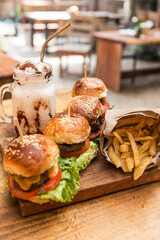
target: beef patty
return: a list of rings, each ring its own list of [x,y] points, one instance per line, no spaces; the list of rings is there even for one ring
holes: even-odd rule
[[[30,189],[26,191],[22,189],[25,193],[26,192],[34,190],[38,188],[47,182],[49,178],[48,177],[48,170],[46,171],[39,176],[41,177],[39,182],[37,183],[32,184],[30,188],[28,188]],[[14,183],[15,187],[19,187],[21,189],[19,185],[15,180]]]
[[[102,97],[104,98],[100,98],[99,101],[100,101],[102,105],[106,102],[106,97]]]
[[[101,116],[101,114],[94,124],[91,125],[91,132],[95,132],[95,131],[99,130],[104,121],[104,116]]]
[[[85,144],[85,140],[84,142],[76,144],[64,144],[66,143],[62,144],[58,144],[58,146],[60,150],[61,153],[70,152],[77,151],[81,149]]]

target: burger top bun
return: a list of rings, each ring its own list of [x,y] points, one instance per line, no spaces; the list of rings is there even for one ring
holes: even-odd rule
[[[91,96],[87,96],[81,95],[83,96],[77,96],[71,99],[70,104],[70,111],[74,113],[78,113],[87,119],[90,125],[96,122],[97,119],[101,113],[102,109],[102,105],[100,101],[96,98]],[[68,112],[68,107],[67,110]]]
[[[39,134],[35,134],[33,135],[25,135],[23,140],[21,137],[20,137],[12,141],[12,142],[8,147],[4,154],[4,158],[3,162],[5,171],[9,173],[10,174],[14,174],[19,175],[23,177],[31,177],[37,175],[39,175],[51,168],[53,165],[57,163],[59,155],[59,149],[55,142],[50,138],[46,136]]]
[[[72,97],[78,96],[81,95],[86,95],[84,94],[91,96],[101,98],[106,97],[107,93],[107,90],[105,85],[103,81],[102,80],[95,77],[87,77],[86,79],[84,78],[79,79],[74,85],[72,89]]]
[[[73,144],[80,143],[86,140],[90,133],[90,127],[88,122],[85,118],[78,114],[70,113],[70,116],[68,116],[68,113],[59,113],[51,119],[49,120],[44,129],[44,134],[51,137],[56,143],[61,144],[65,143],[68,144]]]

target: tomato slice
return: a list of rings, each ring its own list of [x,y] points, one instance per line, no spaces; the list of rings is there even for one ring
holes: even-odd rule
[[[99,129],[96,131],[91,133],[89,137],[90,140],[92,140],[100,136],[101,133],[101,129]]]
[[[55,188],[58,184],[61,178],[62,174],[60,167],[58,165],[58,170],[57,175],[45,183],[44,188],[45,189],[44,193],[45,193]]]
[[[103,105],[103,109],[101,115],[104,116],[105,116],[106,109],[107,110],[111,109],[110,108],[110,106],[107,102]]]
[[[85,144],[80,150],[71,152],[61,153],[60,154],[61,157],[63,158],[76,157],[85,152],[89,149],[90,145],[90,141],[88,137],[85,142]]]
[[[61,178],[61,173],[62,175],[60,167],[58,165],[58,172],[56,176],[49,180],[43,185],[37,189],[34,190],[29,192],[25,192],[19,188],[14,186],[13,180],[12,182],[10,179],[10,177],[8,181],[8,186],[12,194],[16,197],[22,199],[28,199],[35,196],[40,192],[42,193],[42,189],[44,194],[45,193],[55,188],[59,182]]]

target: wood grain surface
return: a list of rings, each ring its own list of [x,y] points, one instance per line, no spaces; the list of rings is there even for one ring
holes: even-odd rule
[[[103,80],[103,81],[109,89],[111,89],[116,92],[117,92],[120,90],[121,70],[121,60],[123,48],[122,44],[109,41],[107,41],[104,39],[98,39],[97,46],[97,54],[98,58],[97,65],[97,74],[96,72],[97,77]]]
[[[62,203],[58,202],[48,203],[41,205],[32,203],[28,201],[18,200],[19,208],[20,206],[20,211],[22,216],[28,216],[37,213],[45,211],[51,209],[53,209],[64,206],[74,203],[79,202],[104,195],[110,193],[129,188],[139,185],[160,180],[160,167],[156,167],[150,170],[146,170],[142,177],[135,181],[134,181],[131,173],[127,174],[123,173],[120,169],[117,169],[111,164],[106,161],[105,157],[100,154],[94,159],[86,169],[81,172],[80,183],[80,188],[78,194],[74,198],[72,202],[66,203]]]
[[[73,240],[80,240],[84,239],[91,240],[107,240],[105,239],[122,240],[126,239],[129,240],[151,240],[149,239],[160,240],[160,230],[159,226],[160,220],[160,181],[137,187],[100,197],[56,209],[33,215],[25,218],[20,216],[18,206],[15,200],[11,198],[9,191],[4,189],[5,182],[7,177],[4,171],[3,172],[2,159],[0,162],[0,223],[1,221],[0,230],[0,239],[3,240],[33,239],[35,240],[39,239],[52,240],[64,240],[68,239]],[[65,102],[60,104],[64,106]],[[99,179],[95,179],[94,181],[99,181]]]
[[[118,43],[129,45],[135,45],[152,44],[156,44],[160,43],[160,29],[154,29],[156,30],[152,30],[148,31],[147,35],[143,38],[138,38],[130,36],[121,35],[118,31],[106,31],[96,32],[94,33],[94,37],[101,39],[107,40]]]

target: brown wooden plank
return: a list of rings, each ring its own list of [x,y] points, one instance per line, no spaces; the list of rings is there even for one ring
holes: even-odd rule
[[[41,205],[32,203],[28,201],[20,200],[18,202],[20,210],[22,216],[28,216],[37,213],[52,209],[58,208],[64,206],[79,202],[104,195],[110,193],[125,189],[155,181],[160,180],[160,167],[156,167],[150,170],[146,170],[142,177],[135,181],[133,179],[132,174],[127,174],[123,173],[120,169],[116,169],[112,164],[108,163],[104,157],[100,153],[97,158],[93,160],[93,162],[81,173],[80,184],[80,188],[78,194],[75,196],[73,201],[68,203],[62,203],[58,202],[48,203]]]
[[[69,239],[85,239],[89,240],[92,239],[96,240],[103,239],[128,239],[132,240],[139,239],[159,239],[160,237],[159,224],[160,214],[160,181],[106,195],[105,196],[67,206],[33,215],[25,218],[20,216],[18,206],[8,190],[4,190],[4,185],[7,178],[2,165],[2,160],[0,160],[0,223],[1,221],[0,230],[0,239],[5,239],[9,240],[18,239],[34,240],[41,239],[49,240],[58,239],[64,240]],[[64,94],[61,103],[59,98],[57,103],[60,102],[61,107],[65,107],[67,98]],[[6,101],[8,109],[10,113],[10,101]],[[96,177],[95,181],[99,181]],[[85,170],[84,172],[81,174],[85,174]]]
[[[13,69],[14,65],[18,62],[17,61],[8,56],[6,56],[8,55],[1,52],[0,53],[0,81],[2,78],[2,81],[4,77],[4,79],[8,77],[10,77],[11,78],[13,74]],[[0,82],[0,86],[2,85]]]
[[[155,44],[160,43],[160,36],[159,38],[160,29],[156,29],[153,31],[154,30],[150,30],[145,38],[139,38],[128,36],[121,35],[117,32],[119,31],[106,31],[96,32],[93,34],[95,38],[111,41],[117,43],[119,43],[129,45],[134,45],[151,44]],[[157,33],[158,36],[155,36],[156,32]]]
[[[97,54],[98,58],[97,63],[97,77],[103,80],[107,87],[107,88],[111,89],[116,92],[118,92],[120,88],[120,81],[121,65],[122,47],[123,47],[122,44],[117,43],[109,41],[102,39],[98,39],[97,50]]]
[[[141,177],[136,181],[133,180],[132,174],[128,173],[128,174],[123,173],[121,169],[116,169],[112,164],[108,163],[104,157],[99,153],[98,157],[93,160],[89,166],[85,170],[81,172],[80,184],[80,188],[78,194],[74,198],[72,202],[67,203],[53,202],[53,204],[48,203],[42,205],[36,204],[26,201],[18,200],[19,208],[20,206],[20,211],[22,216],[28,216],[33,214],[42,212],[48,210],[57,208],[71,204],[79,202],[110,193],[121,190],[140,185],[155,181],[160,180],[160,167],[158,167],[145,171],[142,177]],[[7,146],[9,141],[16,136],[13,126],[10,124],[4,123],[0,123],[0,140],[1,138],[0,144],[4,150]]]

